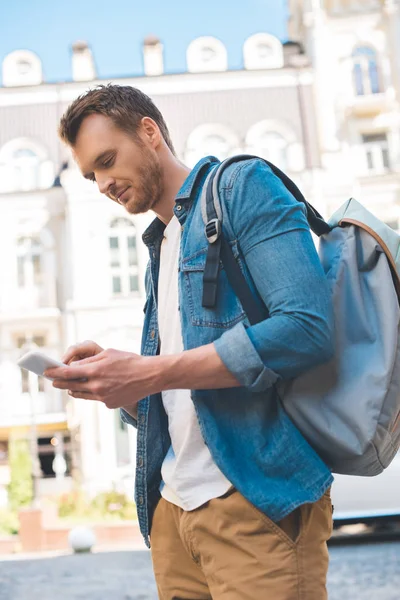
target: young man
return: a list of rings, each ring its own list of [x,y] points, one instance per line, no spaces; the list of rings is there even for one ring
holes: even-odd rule
[[[137,89],[112,85],[96,88],[74,101],[61,119],[60,138],[69,145],[84,177],[96,183],[100,191],[132,215],[153,210],[157,216],[143,236],[151,257],[146,276],[147,297],[141,355],[115,350],[104,350],[92,341],[69,348],[62,360],[78,364],[49,371],[57,388],[68,390],[72,397],[101,401],[109,408],[122,408],[122,419],[138,428],[137,443],[136,498],[140,528],[151,550],[159,597],[164,600],[266,600],[322,600],[326,598],[327,542],[332,530],[332,508],[330,498],[331,473],[285,414],[274,384],[293,377],[332,357],[332,311],[326,279],[316,254],[303,209],[264,162],[255,158],[230,165],[223,173],[219,187],[224,214],[224,230],[249,282],[267,307],[270,317],[250,327],[222,267],[219,273],[218,299],[214,310],[202,307],[202,281],[207,246],[199,199],[206,178],[219,162],[214,157],[203,158],[191,171],[177,159],[164,119],[151,100]]]

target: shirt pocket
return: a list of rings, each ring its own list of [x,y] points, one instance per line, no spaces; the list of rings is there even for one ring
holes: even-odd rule
[[[207,252],[207,246],[183,259],[181,265],[181,270],[183,278],[183,294],[182,303],[188,305],[188,311],[192,325],[197,326],[225,329],[229,329],[239,322],[245,320],[246,316],[241,305],[228,280],[226,272],[221,262],[218,277],[218,287],[216,304],[214,308],[206,308],[202,306],[203,284],[203,277]],[[234,241],[231,245],[236,259],[240,263],[237,245]]]

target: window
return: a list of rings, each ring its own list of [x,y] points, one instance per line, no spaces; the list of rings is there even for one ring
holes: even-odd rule
[[[283,170],[287,170],[293,172],[301,172],[305,167],[304,147],[296,133],[289,124],[280,120],[266,119],[255,123],[250,127],[246,135],[245,146],[247,153],[256,155],[270,161]]]
[[[65,476],[71,476],[72,460],[72,452],[71,439],[69,434],[56,431],[52,437],[38,437],[38,456],[40,464],[41,474],[41,478],[52,478],[56,477],[55,467],[57,469],[56,463],[57,461],[56,456],[61,457],[61,460],[64,464]]]
[[[188,137],[185,155],[185,160],[191,168],[202,158],[208,155],[212,155],[222,160],[238,152],[239,150],[239,143],[238,138],[234,132],[228,127],[222,124],[216,123],[210,123],[201,125],[194,129]]]
[[[19,182],[19,188],[22,190],[31,190],[39,188],[39,174],[40,158],[32,149],[26,148],[20,148],[12,154],[10,167],[14,169],[14,176],[17,182]]]
[[[363,146],[365,157],[365,162],[366,170],[371,173],[384,173],[390,169],[390,161],[388,141],[386,133],[378,133],[376,134],[366,134],[362,135]]]
[[[219,40],[213,37],[204,36],[196,39],[191,42],[187,50],[187,61],[188,71],[193,73],[198,72],[223,71],[227,69],[227,52],[223,43]]]
[[[43,248],[39,237],[25,237],[19,239],[17,243],[17,279],[19,288],[29,288],[39,286],[43,283],[42,268],[42,260]]]
[[[117,218],[112,221],[111,226],[111,232],[109,238],[109,245],[112,293],[114,296],[125,295],[139,292],[138,262],[136,232],[134,225],[129,219],[123,218]]]
[[[288,144],[286,139],[279,133],[271,131],[272,132],[265,132],[258,138],[256,148],[256,154],[261,157],[268,160],[273,163],[281,169],[285,171],[288,167],[287,162],[287,148]]]
[[[16,50],[7,55],[3,62],[3,86],[8,87],[27,85],[39,85],[42,81],[42,66],[39,57],[31,51],[23,50]]]
[[[355,91],[356,95],[360,96],[380,93],[382,91],[380,81],[380,76],[378,66],[378,60],[377,53],[373,48],[367,47],[357,47],[353,53],[353,76]]]
[[[113,280],[112,278],[113,284],[113,292],[114,294],[118,294],[122,292],[121,279],[121,277],[117,276],[113,276]]]
[[[28,74],[32,69],[33,67],[32,63],[28,61],[25,59],[21,59],[16,62],[16,70],[18,74],[23,76]]]
[[[40,348],[46,346],[46,341],[44,335],[35,335],[31,337],[27,337],[26,335],[22,335],[17,337],[17,347],[22,350],[23,348],[31,342],[36,346]],[[25,369],[21,369],[21,373],[22,393],[30,393],[29,380],[29,372]],[[43,377],[39,376],[38,379],[38,391],[43,393],[45,381]]]
[[[201,151],[204,156],[208,155],[212,155],[216,156],[222,160],[228,157],[230,149],[229,141],[225,138],[219,135],[210,135],[203,138],[201,146]]]
[[[368,12],[372,10],[377,10],[381,8],[380,4],[380,0],[329,0],[327,3],[327,7],[330,13],[334,14],[343,15],[347,13],[362,12]]]
[[[110,252],[110,256],[111,258],[110,263],[112,267],[119,267],[120,265],[119,238],[114,236],[109,238]]]
[[[283,67],[284,62],[283,57],[283,48],[281,42],[273,36],[265,33],[261,33],[250,36],[246,41],[243,48],[245,69],[260,69],[279,68]]]
[[[5,193],[21,191],[29,191],[39,189],[46,189],[52,186],[54,179],[54,166],[48,157],[48,153],[42,145],[28,138],[19,138],[11,141],[1,148],[0,155],[0,192]]]

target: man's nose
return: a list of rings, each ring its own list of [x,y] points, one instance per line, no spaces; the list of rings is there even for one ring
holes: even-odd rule
[[[112,186],[115,185],[115,181],[113,178],[109,177],[103,178],[98,178],[97,176],[96,180],[97,179],[98,186],[100,193],[105,194],[109,194]]]

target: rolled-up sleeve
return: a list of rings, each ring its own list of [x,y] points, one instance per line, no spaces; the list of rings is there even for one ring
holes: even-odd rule
[[[228,331],[214,343],[220,357],[228,369],[235,374],[236,378],[245,386],[250,388],[254,391],[260,391],[274,384],[277,380],[279,376],[273,371],[264,365],[249,336],[243,324],[239,323],[237,326]],[[240,361],[238,361],[238,348],[240,348]]]
[[[221,194],[224,194],[224,209],[238,243],[248,276],[268,310],[269,318],[247,328],[241,323],[224,333],[214,344],[220,358],[241,384],[255,391],[267,389],[279,379],[289,379],[331,358],[333,354],[333,313],[331,296],[327,279],[320,262],[308,225],[303,205],[297,201],[262,160],[252,160],[235,166],[235,171],[221,185]],[[235,183],[230,186],[230,179]]]

